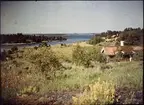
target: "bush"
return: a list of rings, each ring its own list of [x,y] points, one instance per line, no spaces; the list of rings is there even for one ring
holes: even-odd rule
[[[7,55],[5,50],[2,52],[1,52],[0,56],[0,60],[5,60],[6,56]]]
[[[64,46],[66,47],[68,45],[64,44],[61,44],[61,47]]]
[[[91,50],[89,50],[79,46],[78,44],[74,50],[73,49],[72,58],[73,62],[77,65],[82,65],[86,67],[90,67],[91,65],[91,61],[97,61],[101,63],[105,63],[106,61],[106,56],[103,55],[103,53],[102,55],[98,49],[94,48]]]
[[[13,46],[11,49],[12,52],[18,51],[18,47],[17,46]]]
[[[93,61],[97,61],[101,63],[107,62],[106,61],[106,56],[104,56],[104,55],[100,53],[100,51],[95,48],[93,48],[93,49],[90,53],[89,55]]]
[[[33,48],[36,50],[39,48],[36,46]]]
[[[72,57],[73,63],[75,63],[77,65],[82,65],[86,67],[89,67],[90,65],[90,58],[87,52],[85,52],[87,51],[83,49],[85,48],[83,48],[78,45],[77,45],[75,49],[74,49],[72,53]]]
[[[141,45],[143,41],[142,42],[143,36],[143,31],[141,30],[132,30],[134,29],[130,30],[124,31],[120,34],[119,41],[122,40],[124,40],[125,41],[127,45]]]
[[[9,50],[7,51],[7,55],[9,55],[13,53],[11,52],[13,51]]]
[[[58,59],[55,55],[54,52],[51,51],[53,50],[43,47],[41,48],[40,48],[36,50],[30,49],[25,51],[24,53],[25,59],[36,65],[40,68],[40,70],[46,77],[48,76],[53,77],[55,75],[55,71],[58,70],[60,70],[62,66]]]
[[[139,61],[139,60],[143,60],[143,51],[138,51],[133,55],[133,59]]]
[[[83,93],[76,97],[72,97],[73,103],[75,105],[94,105],[99,104],[97,105],[101,104],[103,105],[106,104],[113,104],[114,102],[114,97],[115,89],[114,84],[103,81],[104,82],[100,82],[100,79],[97,80],[99,81],[94,83],[96,84],[91,84],[88,86],[89,87],[85,89]]]
[[[39,46],[40,47],[47,47],[47,43],[46,42],[42,42]]]
[[[51,45],[47,45],[47,47],[51,47]]]
[[[26,87],[19,91],[18,95],[17,93],[18,96],[29,95],[33,94],[38,92],[39,89],[37,87],[33,86],[30,86]]]
[[[89,40],[89,44],[95,45],[99,43],[105,41],[99,36],[95,36]]]
[[[115,46],[120,46],[120,42],[118,41],[116,41]]]
[[[120,61],[123,57],[123,53],[122,55],[121,51],[118,51],[118,52],[114,58],[113,57],[114,61]]]
[[[7,100],[11,98],[16,97],[17,89],[15,88],[3,88],[1,92],[2,92],[1,95],[5,100]]]

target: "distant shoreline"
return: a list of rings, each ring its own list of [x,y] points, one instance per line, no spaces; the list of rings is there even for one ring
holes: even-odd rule
[[[18,48],[22,49],[21,48],[27,47],[27,48],[33,48],[34,46],[20,46],[20,45],[28,45],[27,43],[5,43],[5,44],[1,44],[6,47],[4,48],[1,47],[1,50],[9,50],[12,46],[15,46],[15,45],[18,46]],[[77,41],[77,42],[69,43],[65,45],[72,45],[72,46],[75,46],[75,45],[79,44],[80,46],[92,46],[92,45],[86,43],[86,41]],[[57,46],[57,45],[61,45],[59,43],[58,44],[52,45],[51,46]],[[29,45],[31,44],[36,44],[36,43],[29,43]],[[38,44],[38,43],[37,43]],[[7,47],[7,48],[6,48]]]
[[[14,45],[12,46],[17,45],[21,45],[32,44],[36,44],[34,42],[32,43],[4,43],[0,44],[2,45],[6,46],[4,45],[9,46],[11,46]]]

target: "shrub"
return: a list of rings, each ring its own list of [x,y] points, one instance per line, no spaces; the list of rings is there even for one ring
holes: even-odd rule
[[[94,105],[99,104],[97,105],[101,104],[103,105],[106,104],[112,104],[114,101],[114,97],[115,89],[114,85],[110,82],[111,83],[106,82],[102,81],[104,82],[100,82],[100,78],[97,83],[96,81],[94,84],[90,84],[88,87],[88,88],[85,89],[83,93],[76,97],[72,97],[73,103],[75,105]]]
[[[112,66],[108,65],[105,65],[101,66],[102,71],[103,70],[108,69],[112,69]]]
[[[97,61],[101,63],[107,62],[106,61],[106,56],[104,56],[104,55],[100,53],[100,51],[95,48],[93,48],[93,49],[90,53],[89,55],[93,61]]]
[[[41,48],[40,48],[36,50],[34,50],[30,49],[25,51],[24,53],[25,59],[31,62],[32,63],[33,63],[39,67],[41,71],[45,76],[49,76],[51,77],[55,75],[55,72],[56,70],[60,70],[60,69],[62,66],[58,59],[55,55],[54,52],[51,51],[53,50],[43,47]],[[50,74],[53,73],[54,75]]]
[[[17,90],[16,88],[3,88],[1,92],[2,92],[1,95],[5,100],[7,100],[16,96]]]
[[[99,43],[105,41],[99,36],[95,36],[89,40],[89,44],[95,45]]]
[[[122,59],[123,55],[120,50],[119,52],[118,50],[118,52],[114,58],[113,57],[114,61],[120,61]]]
[[[7,51],[7,55],[9,55],[13,53],[11,52],[13,51],[9,50]]]
[[[38,88],[34,86],[30,86],[26,87],[19,91],[20,92],[16,95],[20,96],[33,94],[38,92]]]
[[[42,42],[39,46],[40,47],[47,47],[47,43],[46,42]]]
[[[36,50],[39,48],[36,46],[33,48]]]
[[[73,51],[72,56],[73,62],[77,65],[82,65],[86,67],[90,67],[91,65],[91,61],[97,61],[101,63],[105,63],[106,61],[106,56],[103,55],[103,53],[102,55],[98,49],[94,48],[91,50],[89,50],[79,46],[78,44]]]
[[[18,51],[18,47],[17,46],[13,46],[11,49],[12,52]]]
[[[1,52],[0,56],[0,60],[5,60],[6,56],[7,55],[5,50],[2,52]]]
[[[138,51],[133,55],[133,59],[138,61],[139,60],[143,60],[143,51]]]
[[[61,47],[64,46],[66,47],[68,45],[64,44],[61,44]]]
[[[74,48],[74,49],[72,53],[72,57],[73,63],[75,63],[77,65],[82,65],[86,67],[89,67],[90,65],[90,58],[88,54],[85,49],[81,47],[78,45]]]
[[[52,46],[48,44],[47,47],[51,47]]]
[[[120,46],[120,42],[118,41],[116,41],[115,46]]]

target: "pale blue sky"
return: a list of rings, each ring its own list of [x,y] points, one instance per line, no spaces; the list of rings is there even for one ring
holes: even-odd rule
[[[1,2],[1,33],[16,33],[20,32],[25,33],[75,33],[97,33],[109,30],[122,30],[127,27],[139,27],[143,28],[143,1],[36,1],[38,2],[32,1],[16,1],[14,2]]]

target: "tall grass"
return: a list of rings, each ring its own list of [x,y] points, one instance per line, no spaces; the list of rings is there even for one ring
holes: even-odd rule
[[[83,90],[87,90],[87,86],[92,85],[92,87],[97,85],[98,78],[100,78],[99,87],[93,89],[100,90],[102,87],[110,91],[110,95],[113,88],[108,87],[108,88],[104,87],[106,83],[111,85],[109,86],[115,86],[115,91],[118,89],[123,89],[124,87],[131,91],[128,97],[126,97],[128,101],[124,102],[127,103],[129,102],[132,95],[132,92],[142,90],[143,75],[142,65],[140,65],[140,62],[133,61],[131,62],[118,62],[104,63],[100,62],[99,57],[99,48],[95,47],[83,47],[77,46],[75,47],[64,47],[60,48],[58,47],[41,47],[36,50],[32,48],[27,48],[23,49],[22,56],[21,58],[14,58],[13,60],[7,61],[2,62],[2,77],[1,75],[2,81],[2,96],[6,98],[13,97],[17,95],[37,93],[37,94],[42,95],[51,91],[60,91],[69,90],[67,91],[76,90],[81,90],[82,94],[82,97],[85,97]],[[111,103],[112,96],[109,100],[104,100],[106,95],[102,92],[96,93],[92,90],[87,91],[86,95],[91,96],[90,94],[98,96],[97,97],[99,101],[95,101],[93,102],[107,103]],[[90,61],[90,66],[83,66]],[[79,97],[80,100],[84,102],[88,99],[82,99]],[[92,95],[92,100],[96,99]],[[99,95],[104,98],[98,98]],[[69,61],[66,60],[71,60]]]

